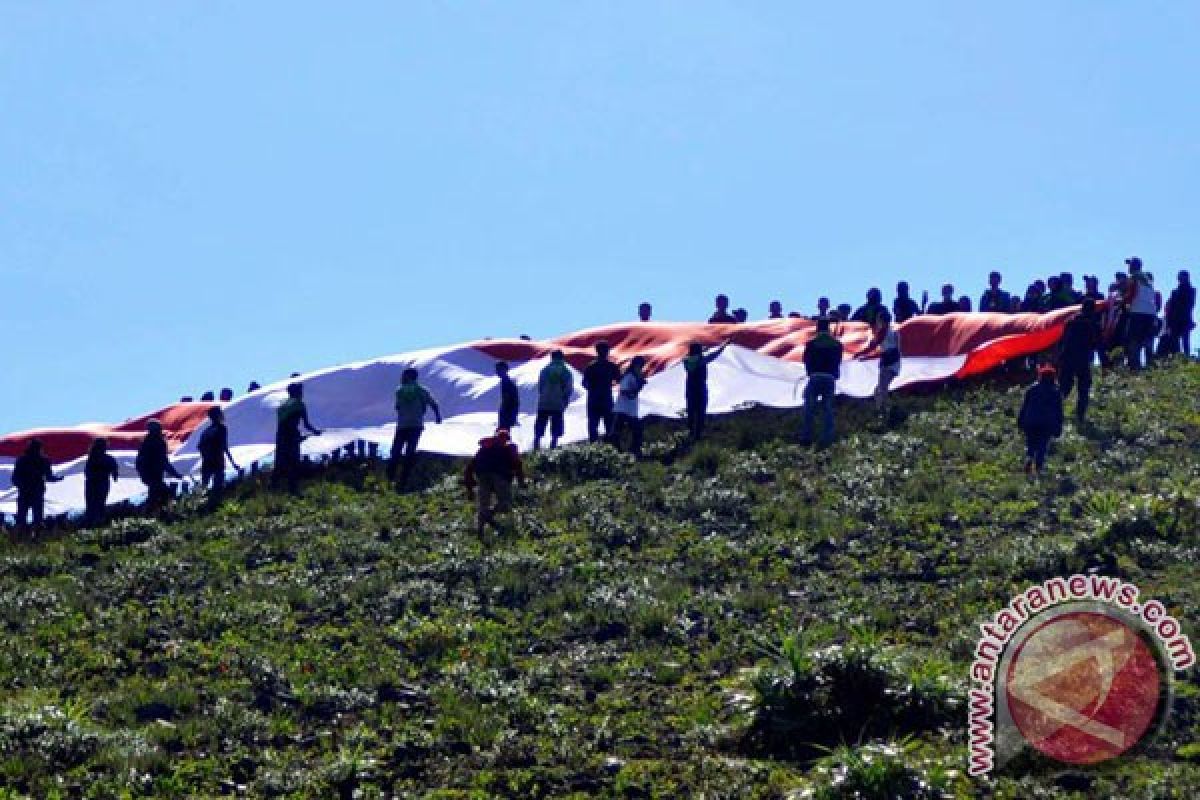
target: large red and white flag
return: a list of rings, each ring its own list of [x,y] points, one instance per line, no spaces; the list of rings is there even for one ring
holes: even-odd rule
[[[594,343],[605,339],[612,347],[612,358],[620,364],[639,354],[646,357],[648,381],[639,402],[641,416],[680,417],[684,410],[684,373],[681,361],[692,341],[711,348],[731,338],[732,344],[709,368],[709,412],[725,413],[754,404],[783,408],[801,406],[806,377],[802,362],[804,348],[815,332],[815,323],[806,319],[784,319],[742,324],[629,323],[590,329],[548,341],[489,340],[401,354],[329,368],[301,376],[311,419],[324,433],[303,443],[306,455],[328,454],[358,439],[389,447],[394,430],[394,392],[403,369],[413,366],[441,407],[445,423],[428,426],[420,444],[424,451],[463,456],[474,453],[479,439],[495,431],[500,385],[493,368],[497,360],[507,360],[521,394],[521,420],[512,435],[522,450],[530,447],[539,373],[555,349],[562,349],[576,377],[577,394],[566,412],[566,444],[587,438],[585,401],[578,375],[594,356]],[[47,487],[47,514],[74,512],[84,509],[84,463],[92,439],[105,435],[122,471],[109,502],[136,498],[144,492],[132,465],[148,419],[161,420],[177,470],[199,476],[197,445],[210,404],[177,404],[115,426],[93,425],[23,432],[0,438],[0,512],[16,513],[16,492],[9,479],[14,461],[37,436],[63,481]],[[916,317],[898,326],[903,354],[902,369],[891,389],[983,373],[1011,359],[1045,350],[1057,342],[1073,308],[1046,314],[963,313]],[[273,455],[277,408],[286,396],[287,380],[266,386],[224,406],[233,454],[243,466]],[[861,398],[873,394],[878,372],[878,353],[859,361],[871,338],[865,323],[842,323],[834,327],[846,353],[837,390],[843,395]]]

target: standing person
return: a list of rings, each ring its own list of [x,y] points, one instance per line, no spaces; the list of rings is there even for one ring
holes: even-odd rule
[[[226,458],[233,469],[241,471],[229,449],[228,430],[224,420],[223,410],[219,407],[213,407],[208,412],[210,424],[201,435],[197,445],[201,458],[201,484],[209,489],[208,504],[211,509],[220,504],[225,485],[225,468]]]
[[[1059,373],[1063,400],[1068,398],[1074,386],[1078,383],[1078,394],[1075,410],[1076,423],[1080,426],[1085,424],[1092,380],[1092,361],[1100,340],[1100,326],[1095,310],[1095,301],[1086,297],[1082,302],[1080,312],[1065,325],[1059,349]]]
[[[639,355],[634,356],[619,383],[618,397],[614,407],[615,417],[615,425],[612,439],[615,446],[620,450],[623,430],[628,427],[632,434],[631,453],[640,459],[643,441],[644,427],[639,414],[638,397],[646,382],[643,372],[645,358]]]
[[[748,319],[748,311],[743,308],[738,308],[732,312],[735,323],[745,323]]]
[[[1038,282],[1034,282],[1028,286],[1022,303],[1019,310],[1024,313],[1039,313],[1042,309],[1042,290]]]
[[[621,378],[620,369],[609,359],[610,347],[608,341],[600,341],[595,344],[596,359],[583,370],[582,385],[586,392],[587,421],[589,442],[596,442],[599,438],[599,429],[602,421],[604,425],[605,436],[611,439],[613,434],[613,387]]]
[[[437,424],[441,424],[442,420],[439,406],[427,390],[417,382],[418,372],[414,367],[403,369],[400,386],[396,389],[394,406],[397,414],[396,427],[389,460],[386,469],[386,477],[389,482],[394,482],[397,468],[401,467],[397,488],[403,490],[407,485],[416,461],[417,448],[424,429],[424,421],[427,411],[432,410]]]
[[[288,398],[277,410],[277,423],[275,464],[270,483],[273,488],[286,480],[289,492],[293,494],[297,494],[301,467],[301,445],[304,438],[300,430],[301,424],[313,435],[321,436],[321,431],[315,428],[309,420],[306,406],[303,399],[303,385],[297,382],[289,384],[287,388]]]
[[[11,483],[18,492],[16,522],[18,532],[40,530],[44,523],[46,483],[62,481],[61,477],[55,475],[50,461],[44,454],[42,440],[35,438],[28,443],[25,453],[16,460],[11,475]]]
[[[1097,276],[1093,275],[1084,275],[1085,290],[1083,294],[1083,298],[1090,298],[1097,302],[1103,301],[1104,297],[1099,289],[1099,280]]]
[[[159,420],[150,420],[147,424],[147,432],[138,450],[135,462],[137,474],[147,489],[146,509],[153,513],[164,507],[171,497],[171,492],[164,479],[164,474],[168,474],[177,480],[182,480],[182,476],[171,464],[168,454],[168,448]]]
[[[479,449],[465,467],[464,482],[468,498],[477,501],[476,528],[478,535],[482,535],[486,525],[490,524],[499,532],[500,528],[495,519],[496,514],[510,511],[512,504],[512,483],[515,478],[522,487],[527,485],[520,456],[516,446],[510,442],[509,431],[500,428],[493,437],[481,439]]]
[[[817,314],[814,319],[828,318],[831,313],[831,303],[828,297],[819,297],[817,303]]]
[[[769,309],[768,319],[783,319],[784,317],[781,301],[775,300],[770,302]]]
[[[564,432],[564,413],[574,392],[574,378],[565,362],[565,355],[560,349],[552,353],[550,363],[540,371],[538,386],[539,392],[538,408],[534,430],[533,449],[537,450],[549,424],[551,432],[551,449],[555,448]]]
[[[1170,351],[1183,353],[1187,357],[1191,358],[1190,332],[1195,326],[1193,317],[1196,295],[1195,289],[1190,283],[1190,273],[1185,270],[1178,273],[1178,285],[1170,294],[1165,311],[1165,320],[1167,335],[1171,341]]]
[[[495,366],[495,372],[500,382],[500,404],[498,412],[498,428],[509,432],[518,424],[519,406],[519,392],[517,386],[510,376],[510,364],[505,361],[498,361]]]
[[[718,294],[715,299],[715,310],[708,320],[709,324],[728,323],[733,323],[737,321],[735,317],[729,311],[729,298],[723,294]]]
[[[1003,313],[1009,313],[1011,306],[1011,294],[1001,288],[1002,276],[998,271],[992,271],[989,276],[989,288],[983,292],[980,298],[978,307],[980,312]]]
[[[897,324],[902,323],[922,312],[916,301],[910,295],[910,288],[908,282],[902,281],[897,284],[895,297],[892,306],[894,320]]]
[[[840,376],[840,368],[843,352],[843,345],[831,335],[829,320],[818,320],[817,325],[817,334],[806,346],[803,359],[807,375],[807,384],[804,391],[804,424],[801,442],[809,445],[813,440],[813,428],[819,403],[823,412],[823,430],[821,441],[822,446],[831,444],[834,438],[834,418],[833,407],[837,381]]]
[[[107,502],[111,484],[119,480],[119,468],[117,462],[107,451],[107,439],[100,437],[92,441],[85,465],[85,507],[84,524],[90,526],[102,526],[105,521]]]
[[[867,354],[878,348],[880,352],[879,371],[878,380],[874,395],[876,409],[881,416],[886,416],[888,396],[891,383],[899,375],[901,368],[901,350],[899,333],[892,325],[891,315],[884,309],[876,318],[872,340],[857,360],[865,360]]]
[[[1124,297],[1127,278],[1123,273],[1118,273],[1114,282],[1109,285],[1107,301],[1101,320],[1101,344],[1099,348],[1100,365],[1104,368],[1112,366],[1112,352],[1115,348],[1124,346],[1127,336],[1128,313],[1124,306]]]
[[[862,322],[873,328],[877,317],[881,312],[886,312],[886,308],[883,303],[881,290],[877,288],[872,288],[867,291],[865,304],[854,311],[851,317],[851,321]]]
[[[638,307],[638,313],[639,321],[643,322],[647,322],[651,321],[652,313],[652,305],[648,302],[641,302]]]
[[[1157,294],[1154,289],[1151,277],[1144,272],[1141,258],[1131,257],[1125,261],[1129,268],[1129,279],[1124,299],[1128,314],[1127,340],[1126,349],[1130,369],[1139,369],[1143,366],[1142,359],[1142,351],[1146,354],[1145,366],[1149,366],[1153,356],[1153,340],[1158,308]]]
[[[959,311],[959,303],[954,297],[954,288],[952,284],[944,284],[941,289],[942,300],[928,305],[925,313],[931,315],[943,315],[953,313]]]
[[[682,360],[685,372],[685,398],[689,435],[693,441],[699,440],[703,434],[705,425],[708,399],[707,376],[707,367],[723,353],[731,340],[727,340],[709,354],[704,353],[703,345],[695,342],[689,346],[689,355]]]
[[[1050,439],[1061,435],[1063,419],[1063,399],[1056,382],[1056,374],[1053,366],[1043,364],[1038,370],[1038,381],[1026,391],[1018,417],[1018,427],[1025,434],[1027,455],[1025,465],[1025,473],[1036,478],[1044,466]]]

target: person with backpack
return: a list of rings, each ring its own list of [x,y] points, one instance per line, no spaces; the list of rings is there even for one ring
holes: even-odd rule
[[[477,534],[481,536],[489,523],[500,533],[500,528],[495,520],[496,514],[508,512],[512,506],[512,483],[515,478],[523,488],[526,484],[522,462],[516,446],[512,444],[507,429],[499,429],[494,436],[482,439],[478,451],[465,467],[464,482],[468,498],[477,501],[476,526]]]
[[[801,440],[802,444],[811,444],[813,440],[813,431],[818,404],[823,412],[823,432],[820,445],[826,446],[832,443],[835,434],[833,405],[843,352],[843,345],[831,335],[829,320],[818,320],[816,336],[805,347],[803,361],[807,375],[807,382],[804,392],[804,424]]]
[[[1026,437],[1026,450],[1025,473],[1036,478],[1044,466],[1050,440],[1061,435],[1063,420],[1063,398],[1056,381],[1056,369],[1049,364],[1038,367],[1038,381],[1026,391],[1017,421],[1018,427]]]
[[[1076,423],[1081,427],[1085,422],[1092,381],[1092,362],[1101,337],[1100,324],[1095,311],[1095,301],[1086,297],[1082,302],[1080,312],[1066,323],[1059,345],[1059,379],[1063,400],[1068,399],[1074,386],[1078,384],[1078,395],[1075,410]]]
[[[500,403],[498,411],[498,429],[509,430],[517,426],[520,404],[518,387],[510,376],[510,364],[506,361],[498,361],[495,366],[495,372],[499,379],[500,395]]]
[[[617,400],[614,407],[615,421],[612,439],[618,450],[622,449],[623,432],[628,427],[631,432],[631,443],[630,452],[636,457],[640,458],[642,450],[644,427],[639,411],[638,396],[647,383],[643,373],[646,360],[642,355],[634,356],[620,380]]]
[[[1168,351],[1191,357],[1190,332],[1195,326],[1193,315],[1197,290],[1190,284],[1190,273],[1185,270],[1178,273],[1178,286],[1170,293],[1165,310],[1165,326],[1169,340]]]
[[[320,436],[322,432],[311,424],[303,397],[303,384],[296,382],[288,385],[287,390],[288,398],[277,410],[277,422],[275,462],[270,484],[273,488],[286,481],[290,494],[297,494],[301,467],[301,445],[304,439],[300,429],[302,424],[312,435]]]
[[[158,420],[149,420],[147,424],[147,432],[138,450],[135,462],[137,474],[147,489],[146,509],[152,513],[156,512],[166,505],[172,495],[164,479],[164,474],[168,474],[178,481],[184,477],[174,468],[169,459],[167,443],[164,436],[161,424]]]
[[[397,414],[396,428],[391,449],[391,455],[386,468],[387,481],[394,482],[398,466],[401,474],[396,488],[403,490],[407,485],[416,462],[417,447],[424,428],[424,421],[427,411],[432,410],[437,424],[441,424],[442,420],[439,406],[429,392],[418,383],[418,370],[410,367],[403,370],[400,385],[396,390],[394,406]]]
[[[886,416],[890,385],[899,374],[901,369],[901,353],[899,333],[892,324],[891,314],[884,309],[877,315],[872,339],[858,359],[864,361],[868,354],[878,349],[880,354],[878,379],[874,397],[877,412],[882,416]]]
[[[1129,268],[1129,279],[1124,298],[1128,316],[1126,350],[1129,367],[1136,370],[1143,367],[1142,354],[1145,353],[1144,366],[1150,366],[1153,358],[1153,342],[1157,320],[1158,306],[1158,296],[1154,288],[1151,276],[1144,271],[1141,259],[1137,257],[1131,257],[1125,261]]]
[[[43,444],[40,439],[34,438],[29,442],[23,455],[17,458],[10,477],[13,487],[17,489],[17,503],[16,524],[18,532],[31,532],[41,529],[44,523],[46,483],[62,481],[61,477],[54,474],[52,464],[44,454]]]
[[[225,423],[223,410],[219,407],[213,407],[208,412],[210,424],[201,435],[197,446],[201,457],[201,485],[209,489],[208,504],[211,509],[220,504],[225,485],[225,468],[226,458],[234,470],[241,471],[229,449],[228,436],[228,429]]]
[[[613,432],[613,385],[619,381],[621,376],[619,368],[609,359],[610,345],[605,340],[595,344],[596,359],[583,370],[582,385],[586,392],[588,438],[589,442],[596,442],[599,438],[600,422],[604,424],[605,436],[611,439]]]
[[[689,353],[682,361],[685,372],[685,403],[689,434],[693,442],[697,441],[702,437],[705,426],[708,400],[707,373],[708,365],[718,359],[732,340],[727,340],[707,355],[700,343],[692,343],[689,347]]]
[[[989,276],[989,288],[981,295],[978,308],[980,312],[1003,313],[1009,313],[1011,308],[1011,294],[1001,288],[1002,276],[998,271],[992,271]]]
[[[100,437],[92,441],[85,465],[85,505],[84,524],[90,526],[101,526],[105,521],[108,495],[112,484],[119,480],[119,469],[117,461],[107,452],[107,439]]]
[[[564,413],[574,393],[574,378],[565,361],[565,354],[560,350],[555,350],[551,355],[551,361],[540,372],[538,385],[539,395],[538,408],[534,429],[533,450],[539,449],[541,439],[549,425],[551,433],[551,449],[557,447],[559,440],[564,433]]]

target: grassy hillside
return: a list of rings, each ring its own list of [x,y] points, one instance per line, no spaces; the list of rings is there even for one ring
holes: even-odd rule
[[[1039,484],[1025,479],[1013,418],[1022,388],[997,381],[901,399],[909,418],[888,433],[875,430],[865,405],[841,404],[842,438],[819,453],[795,445],[799,415],[757,409],[716,421],[712,440],[689,452],[672,425],[651,427],[649,458],[638,464],[606,447],[573,447],[536,458],[509,535],[477,539],[452,461],[426,461],[421,492],[402,496],[384,490],[380,466],[359,462],[332,467],[297,500],[244,483],[215,515],[188,499],[173,522],[133,519],[32,545],[4,544],[0,559],[0,797],[347,797],[431,796],[794,797],[1197,797],[1200,793],[1195,737],[1200,701],[1195,674],[1179,686],[1173,721],[1146,752],[1081,775],[1031,759],[985,785],[966,778],[964,688],[977,625],[1029,583],[1090,566],[1125,577],[1162,600],[1194,636],[1200,616],[1197,520],[1200,497],[1200,366],[1178,364],[1135,377],[1119,371],[1097,382],[1092,430],[1067,430]]]

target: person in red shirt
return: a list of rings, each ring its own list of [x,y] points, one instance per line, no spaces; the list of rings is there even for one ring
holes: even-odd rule
[[[482,536],[486,525],[490,524],[498,533],[502,530],[495,520],[496,515],[511,510],[512,502],[512,484],[515,479],[522,487],[527,484],[520,456],[515,444],[511,443],[508,430],[499,429],[494,436],[480,440],[480,448],[465,468],[464,483],[468,498],[475,500],[477,509],[476,520],[477,533]]]

